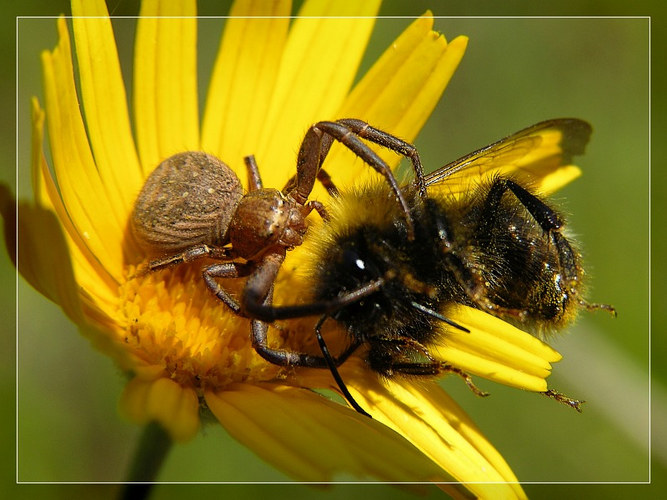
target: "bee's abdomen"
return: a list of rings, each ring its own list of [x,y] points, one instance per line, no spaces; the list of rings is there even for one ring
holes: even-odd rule
[[[522,223],[514,219],[504,226],[505,232],[502,236],[496,235],[486,253],[485,278],[489,285],[489,298],[499,306],[524,313],[520,326],[526,326],[537,333],[561,329],[574,319],[582,292],[583,272],[580,255],[567,238],[557,228],[545,233],[539,226],[524,218]]]

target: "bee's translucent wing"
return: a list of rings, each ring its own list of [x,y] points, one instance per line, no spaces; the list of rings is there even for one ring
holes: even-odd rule
[[[588,123],[578,119],[566,118],[545,121],[527,128],[467,155],[425,176],[425,182],[429,191],[440,190],[444,193],[455,194],[466,192],[474,185],[494,175],[511,175],[527,181],[544,192],[551,192],[580,174],[578,168],[571,165],[572,157],[583,153],[592,130]],[[554,175],[557,171],[561,175],[557,180]]]

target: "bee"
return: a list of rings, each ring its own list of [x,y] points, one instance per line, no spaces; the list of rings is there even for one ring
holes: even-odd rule
[[[455,303],[477,308],[542,337],[571,323],[581,309],[605,309],[614,313],[613,307],[585,301],[585,277],[580,250],[567,235],[565,218],[521,174],[536,169],[552,169],[569,164],[573,156],[583,154],[591,132],[590,124],[578,119],[555,119],[536,124],[467,155],[401,188],[414,228],[410,228],[387,183],[380,182],[338,193],[327,207],[328,217],[318,233],[312,260],[312,300],[307,304],[269,306],[250,286],[243,297],[243,308],[254,318],[253,343],[258,352],[280,364],[330,369],[343,395],[355,410],[367,415],[350,394],[336,368],[364,345],[363,357],[370,369],[384,377],[409,376],[434,376],[444,372],[458,372],[456,368],[432,357],[429,350],[442,336],[441,323],[468,331],[446,316],[447,306]],[[297,353],[277,355],[281,350],[266,347],[267,322],[311,315],[320,315],[315,332],[323,356]],[[326,320],[336,321],[346,330],[350,345],[340,354],[332,356],[320,332]],[[578,409],[580,402],[550,390],[545,394]]]

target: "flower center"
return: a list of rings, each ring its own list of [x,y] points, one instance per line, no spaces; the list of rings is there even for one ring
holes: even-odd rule
[[[145,274],[139,274],[125,282],[121,289],[122,314],[125,319],[125,342],[128,349],[137,359],[137,366],[159,366],[173,379],[182,385],[194,387],[201,390],[222,388],[230,383],[267,381],[285,377],[286,370],[263,360],[252,347],[250,321],[234,313],[208,290],[201,275],[202,263],[179,265],[169,269]],[[269,344],[282,344],[285,334],[281,328],[272,326],[269,330]],[[237,297],[245,280],[222,280],[225,289]]]

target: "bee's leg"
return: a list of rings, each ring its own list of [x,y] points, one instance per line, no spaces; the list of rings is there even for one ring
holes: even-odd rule
[[[445,373],[451,373],[460,376],[472,392],[481,397],[490,395],[476,386],[468,373],[455,366],[443,361],[435,360],[430,354],[427,348],[412,338],[400,337],[399,338],[374,340],[369,355],[369,361],[373,369],[386,376],[398,374],[418,376],[435,376]],[[545,396],[555,400],[572,408],[581,413],[581,406],[585,401],[577,400],[551,389],[540,393]],[[419,357],[426,358],[421,362],[415,362]],[[394,344],[387,347],[387,343]]]
[[[457,367],[454,366],[447,363],[441,363],[440,370],[442,372],[446,372],[453,373],[457,375],[463,379],[470,390],[477,396],[482,397],[486,397],[490,394],[478,388],[474,383],[471,376],[466,372]]]
[[[454,366],[444,362],[436,361],[429,363],[398,363],[392,364],[391,369],[393,372],[406,375],[425,376],[436,376],[445,373],[452,373],[462,378],[468,387],[476,396],[483,397],[489,396],[490,394],[478,388],[474,383],[471,376],[466,372]]]
[[[479,223],[475,230],[476,237],[482,250],[487,247],[493,250],[496,236],[499,232],[503,238],[507,229],[503,225],[502,198],[508,190],[533,217],[553,244],[557,247],[562,270],[564,283],[575,283],[578,278],[578,257],[566,238],[561,235],[559,231],[563,224],[561,217],[540,199],[512,180],[500,177],[493,180],[484,200]],[[479,308],[495,315],[513,318],[518,321],[524,321],[529,313],[527,309],[508,308],[495,303],[489,296],[489,288],[483,266],[479,268],[466,268],[460,258],[451,255],[449,261],[458,258],[459,262],[450,265],[458,281],[464,288],[468,296]],[[576,289],[572,287],[571,293],[576,295]]]
[[[433,358],[427,347],[410,337],[399,337],[397,338],[390,338],[374,339],[371,343],[371,348],[368,353],[370,365],[372,369],[388,377],[398,374],[418,376],[435,376],[444,373],[454,373],[463,379],[470,390],[478,396],[484,397],[489,395],[475,386],[470,375],[461,369],[443,361]],[[415,361],[421,359],[424,361]]]
[[[548,390],[541,393],[543,395],[568,406],[576,410],[577,412],[582,413],[581,405],[586,402],[582,400],[577,400],[563,394],[554,390]]]
[[[539,198],[512,180],[504,178],[497,178],[493,182],[485,200],[480,229],[488,231],[492,230],[495,223],[502,198],[505,192],[509,190],[521,203],[541,227],[546,234],[562,228],[563,221],[557,212],[547,205]]]
[[[564,223],[558,213],[546,204],[541,199],[510,179],[498,178],[494,182],[486,198],[480,231],[485,234],[492,233],[503,194],[508,190],[517,198],[548,236],[557,249],[561,268],[563,275],[563,282],[569,284],[569,296],[578,301],[579,305],[588,309],[605,309],[615,316],[616,312],[612,306],[605,304],[589,304],[579,297],[577,283],[579,279],[580,271],[579,257],[566,237],[561,234],[560,230]]]
[[[328,367],[341,392],[345,398],[356,411],[370,418],[372,418],[356,401],[350,393],[337,368],[352,352],[362,344],[359,342],[354,342],[347,351],[337,359],[332,357],[329,351],[325,341],[321,334],[321,325],[328,319],[328,315],[323,315],[318,322],[315,329],[317,340]]]
[[[565,283],[569,283],[576,284],[579,278],[579,265],[577,261],[577,257],[568,240],[558,231],[552,231],[550,234],[551,240],[555,245],[558,250],[559,259],[564,275]],[[609,312],[612,316],[616,317],[616,311],[613,306],[606,304],[588,303],[582,298],[578,296],[578,290],[576,286],[570,286],[569,289],[570,296],[577,301],[580,306],[590,311],[597,310],[604,310]]]
[[[579,300],[579,305],[584,308],[590,311],[601,310],[606,311],[614,317],[618,316],[615,308],[611,305],[607,304],[595,303],[590,303],[582,299]]]

